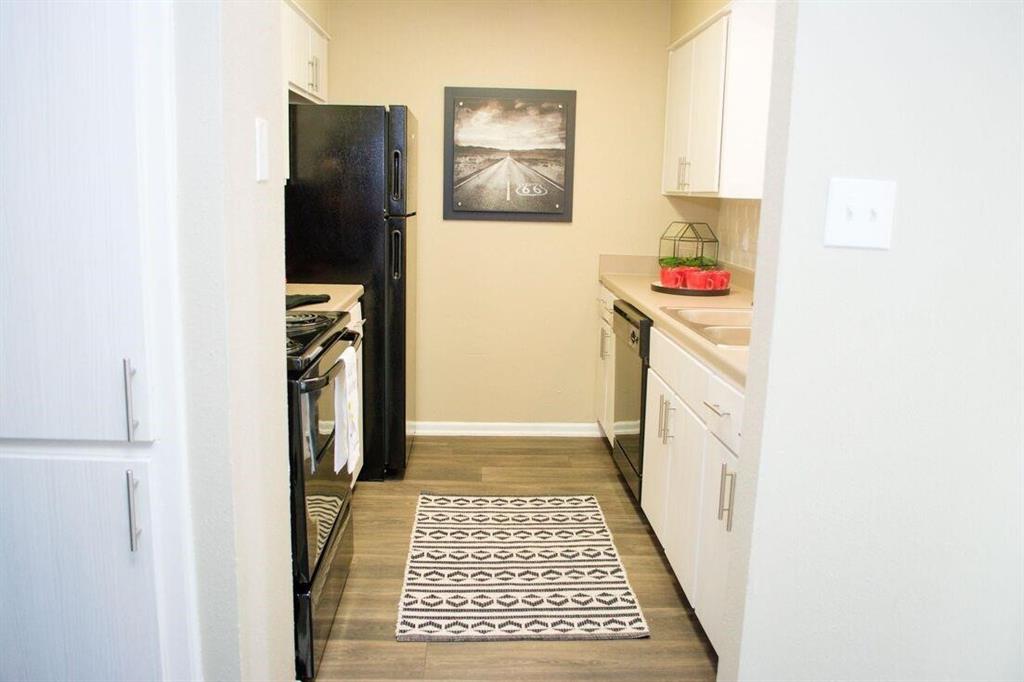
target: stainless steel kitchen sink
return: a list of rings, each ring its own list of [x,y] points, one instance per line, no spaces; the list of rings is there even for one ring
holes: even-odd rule
[[[726,346],[733,346],[744,347],[749,346],[751,331],[751,327],[715,326],[707,326],[697,330],[703,336],[717,345]]]
[[[664,307],[660,309],[686,325],[713,326],[741,326],[750,327],[752,319],[752,309],[694,308],[681,308]]]
[[[683,308],[664,307],[660,309],[717,346],[745,348],[749,346],[751,329],[752,309]]]

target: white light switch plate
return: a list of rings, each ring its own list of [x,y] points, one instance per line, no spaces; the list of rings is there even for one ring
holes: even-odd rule
[[[269,174],[268,124],[267,120],[260,118],[255,118],[255,129],[256,137],[255,146],[256,152],[255,156],[256,160],[256,182],[264,182],[268,180]]]
[[[827,204],[825,238],[825,246],[882,249],[889,249],[890,245],[897,183],[893,181],[843,178],[831,178]]]

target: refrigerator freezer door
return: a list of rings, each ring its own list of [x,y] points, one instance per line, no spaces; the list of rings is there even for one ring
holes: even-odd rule
[[[389,143],[388,158],[388,214],[392,216],[407,216],[415,214],[417,203],[416,163],[418,142],[418,122],[405,105],[391,105],[388,110]]]

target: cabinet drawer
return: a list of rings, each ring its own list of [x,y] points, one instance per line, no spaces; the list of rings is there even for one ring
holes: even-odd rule
[[[708,383],[706,397],[699,412],[705,420],[710,431],[716,435],[735,453],[739,453],[740,448],[744,401],[743,395],[716,376],[711,376]]]
[[[703,405],[707,397],[708,385],[711,374],[701,363],[662,333],[655,328],[651,332],[650,365],[682,399],[689,405],[694,412],[703,417],[709,410]]]

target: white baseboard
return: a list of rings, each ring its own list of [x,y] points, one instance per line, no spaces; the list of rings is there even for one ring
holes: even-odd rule
[[[505,422],[421,422],[410,422],[413,434],[428,436],[506,436],[529,437],[602,437],[603,433],[596,422],[540,423]]]

